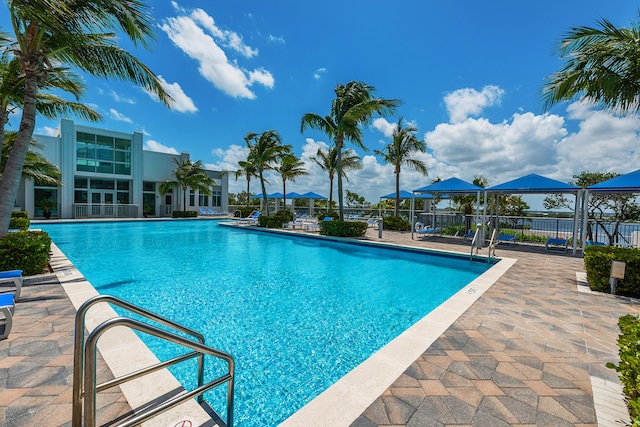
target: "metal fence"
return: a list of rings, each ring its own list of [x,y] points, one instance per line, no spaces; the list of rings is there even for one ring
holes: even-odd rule
[[[133,218],[138,217],[138,213],[139,205],[127,204],[74,204],[74,218],[80,219],[81,218]]]

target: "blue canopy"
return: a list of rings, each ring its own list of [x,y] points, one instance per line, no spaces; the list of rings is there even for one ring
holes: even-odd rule
[[[276,193],[268,194],[267,197],[269,199],[282,199],[284,194],[277,192]],[[261,193],[250,197],[253,198],[263,198],[263,194]]]
[[[454,177],[421,188],[413,191],[416,193],[428,193],[433,194],[437,193],[452,194],[469,194],[485,190],[481,187],[477,186],[473,184]]]
[[[286,198],[289,199],[295,199],[302,198],[301,195],[295,192],[290,192],[286,194]]]
[[[486,189],[487,192],[524,194],[529,193],[558,193],[577,192],[580,188],[566,183],[549,178],[536,174],[530,174]]]
[[[416,195],[415,196],[411,193],[405,190],[401,190],[399,193],[401,199],[409,199],[413,198],[426,199],[431,199],[434,197],[430,194],[426,194]],[[396,197],[396,192],[380,197],[382,199],[395,199]]]
[[[635,171],[625,174],[597,184],[587,187],[588,190],[594,192],[610,192],[633,193],[640,193],[640,169]]]
[[[299,196],[299,198],[314,199],[321,199],[326,200],[327,198],[323,196],[313,192],[308,192]]]

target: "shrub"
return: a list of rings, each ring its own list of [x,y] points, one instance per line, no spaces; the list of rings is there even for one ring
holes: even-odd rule
[[[333,220],[331,221],[326,221],[320,222],[320,234],[323,235],[339,237],[363,237],[367,230],[368,224],[364,222],[358,222]]]
[[[240,206],[234,214],[235,217],[244,218],[245,218],[250,215],[250,214],[256,210],[256,206]]]
[[[29,218],[12,216],[10,220],[9,229],[11,229],[28,230],[30,226],[30,222]]]
[[[28,220],[28,212],[26,211],[12,211],[12,213],[11,217],[14,218],[27,218]]]
[[[283,224],[292,220],[293,218],[293,213],[287,210],[285,211],[279,211],[267,217],[262,215],[258,217],[258,226],[262,227],[271,228],[282,228]]]
[[[616,370],[622,383],[628,409],[633,426],[640,426],[640,381],[640,360],[638,356],[640,353],[640,321],[638,317],[628,314],[619,318],[618,325],[621,333],[618,338],[618,342],[620,362],[617,366],[612,363],[607,363],[607,367]]]
[[[0,239],[0,270],[9,270],[18,269],[23,270],[23,275],[29,275],[40,274],[44,272],[50,259],[50,250],[51,240],[48,234],[42,231],[21,231],[9,233],[6,237]]]
[[[625,262],[626,266],[625,271],[625,278],[617,281],[616,294],[624,295],[634,297],[640,297],[640,249],[599,246],[587,246],[584,252],[584,263],[588,281],[592,290],[609,293],[610,289],[609,279],[611,268],[611,262],[615,260]]]
[[[174,218],[193,218],[197,217],[197,212],[195,211],[173,211],[172,216]]]
[[[463,225],[452,225],[443,229],[442,233],[443,235],[447,235],[456,236],[454,235],[463,236],[465,233],[465,226]]]
[[[383,219],[383,229],[387,230],[406,231],[411,231],[411,223],[406,219],[393,216],[385,216]]]

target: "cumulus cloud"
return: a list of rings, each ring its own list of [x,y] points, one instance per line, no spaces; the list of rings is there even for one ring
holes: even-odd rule
[[[490,85],[484,87],[481,92],[471,88],[466,88],[460,89],[448,94],[444,97],[444,101],[449,114],[451,123],[459,123],[465,120],[470,116],[476,116],[480,115],[485,107],[499,104],[504,93],[504,90],[496,86]]]
[[[173,83],[169,83],[159,74],[158,79],[160,83],[167,92],[175,101],[171,109],[181,112],[194,113],[198,111],[198,109],[191,98],[187,95],[185,93],[178,82]],[[146,93],[154,100],[159,102],[159,99],[156,94],[145,90]]]
[[[166,146],[154,140],[146,140],[143,147],[144,150],[157,152],[176,155],[180,154],[175,148]]]
[[[268,88],[272,88],[274,84],[274,79],[270,72],[261,68],[251,71],[247,71],[238,65],[237,60],[229,59],[227,53],[235,52],[246,58],[250,58],[258,54],[258,50],[245,45],[241,36],[235,32],[219,28],[215,23],[214,19],[201,9],[196,9],[189,12],[175,4],[174,7],[180,16],[167,18],[161,28],[176,46],[198,62],[200,74],[217,88],[229,95],[238,98],[254,99],[257,95],[250,89],[256,82]]]
[[[313,75],[314,79],[318,80],[319,79],[327,72],[327,69],[323,67],[319,68],[313,73]]]
[[[211,153],[214,157],[220,159],[216,162],[206,164],[207,168],[219,170],[231,171],[235,171],[240,168],[238,162],[246,160],[249,150],[246,146],[243,146],[232,144],[226,149],[216,148],[211,151]],[[232,180],[230,180],[230,187]]]
[[[110,96],[117,102],[124,103],[128,104],[133,105],[136,103],[134,99],[123,96],[112,90],[111,89]]]
[[[44,127],[39,128],[36,133],[43,135],[50,136],[58,136],[59,134],[59,128],[54,128],[46,126],[42,126]]]
[[[396,123],[390,123],[384,118],[375,118],[371,126],[376,129],[382,133],[386,138],[392,138],[393,132],[396,128]]]
[[[109,109],[110,117],[114,119],[114,120],[121,121],[128,123],[133,123],[132,119],[131,119],[123,114],[112,108],[110,110]]]

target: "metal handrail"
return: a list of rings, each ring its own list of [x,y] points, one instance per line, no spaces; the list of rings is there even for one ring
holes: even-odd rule
[[[497,242],[497,230],[495,227],[493,230],[488,249],[488,256],[487,261],[489,264],[492,256],[492,251],[495,258],[495,253]]]
[[[473,261],[474,249],[476,246],[476,244],[477,240],[478,242],[479,234],[481,230],[480,226],[478,226],[475,231],[474,236],[472,240],[471,245],[470,261]],[[476,250],[476,255],[478,252],[478,250]]]
[[[231,427],[233,418],[233,395],[234,365],[233,356],[206,346],[204,336],[200,333],[142,308],[110,295],[99,295],[88,300],[79,307],[75,319],[73,393],[72,416],[72,427],[82,427],[83,408],[81,399],[88,389],[85,385],[91,383],[87,375],[94,377],[92,390],[89,399],[85,395],[85,426],[95,426],[95,393],[140,377],[194,357],[198,357],[198,388],[186,394],[191,397],[166,402],[156,408],[142,413],[131,419],[141,422],[173,407],[197,395],[199,404],[203,402],[203,393],[225,381],[229,381],[227,401],[228,410],[227,425]],[[123,376],[99,385],[95,385],[95,360],[90,364],[86,362],[88,353],[92,351],[89,345],[91,339],[94,354],[96,341],[102,333],[116,324],[128,323],[130,328],[142,331],[195,350],[195,351]],[[85,343],[84,336],[86,314],[90,307],[100,302],[110,303],[197,339],[197,343],[174,333],[151,326],[133,319],[121,317],[109,319],[94,329]],[[226,360],[229,367],[229,378],[204,385],[204,357],[205,353]],[[120,426],[134,425],[128,421]],[[91,406],[86,405],[88,400]],[[82,387],[85,383],[84,392]]]

